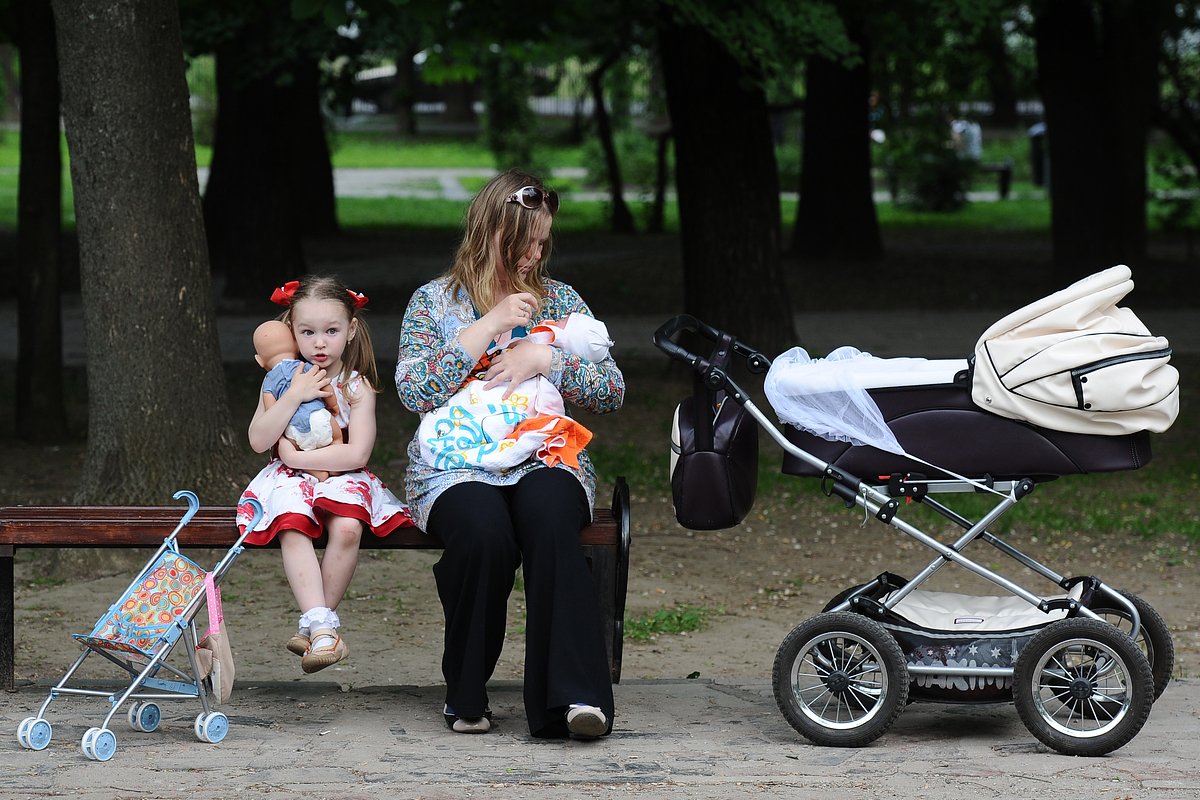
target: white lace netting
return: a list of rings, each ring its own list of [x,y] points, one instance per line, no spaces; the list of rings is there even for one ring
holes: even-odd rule
[[[912,363],[923,359],[881,359],[849,346],[836,348],[825,359],[814,359],[801,347],[792,348],[775,359],[764,381],[765,394],[781,421],[826,439],[871,446],[901,455],[907,455],[886,424],[878,407],[865,388],[862,378],[864,370],[876,375],[882,372],[905,373],[912,369]]]

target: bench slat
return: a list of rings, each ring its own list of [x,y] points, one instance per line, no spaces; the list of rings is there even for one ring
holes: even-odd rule
[[[35,547],[157,547],[175,527],[182,515],[179,506],[144,507],[108,506],[47,507],[22,506],[0,508],[0,545]],[[237,539],[237,531],[233,523],[235,511],[232,507],[203,507],[177,535],[181,547],[229,547]],[[361,546],[365,549],[439,549],[443,546],[439,539],[414,527],[398,529],[386,537],[363,536]],[[618,527],[610,508],[595,508],[592,523],[581,532],[580,540],[583,545],[613,546],[619,543]]]

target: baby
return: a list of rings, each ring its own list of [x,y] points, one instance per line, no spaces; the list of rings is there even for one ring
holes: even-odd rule
[[[486,390],[483,375],[492,355],[514,344],[507,334],[496,341],[461,388],[440,408],[422,416],[418,432],[422,460],[439,469],[473,468],[499,472],[512,468],[533,457],[552,467],[560,463],[579,469],[577,456],[591,438],[591,431],[567,415],[560,392],[545,376],[535,376],[514,387],[498,386]],[[575,313],[564,319],[539,324],[528,331],[529,341],[546,344],[595,362],[605,359],[612,345],[605,324],[589,316]]]
[[[299,352],[290,326],[279,320],[271,320],[261,324],[254,332],[255,361],[267,372],[262,387],[264,407],[270,407],[289,387],[298,364],[302,364],[305,371],[313,366],[298,359]],[[322,400],[316,399],[301,403],[291,420],[284,434],[299,450],[313,450],[342,440],[342,430],[335,420],[339,412],[336,399],[331,394]],[[330,473],[315,471],[308,472],[319,480],[324,480]]]

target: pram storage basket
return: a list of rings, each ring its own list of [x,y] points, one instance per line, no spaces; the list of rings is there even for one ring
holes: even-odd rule
[[[1070,755],[1100,755],[1125,745],[1141,728],[1170,677],[1174,652],[1168,627],[1143,599],[1110,587],[1094,576],[1067,577],[1029,556],[990,530],[996,521],[1043,482],[1065,475],[1138,469],[1150,461],[1149,438],[1145,430],[1113,437],[1054,431],[990,413],[971,401],[968,361],[950,363],[944,379],[913,386],[865,386],[904,454],[846,441],[830,441],[790,427],[782,433],[736,382],[675,342],[676,333],[690,330],[714,341],[730,335],[684,314],[666,322],[654,335],[655,344],[668,355],[689,365],[712,390],[725,389],[785,451],[784,473],[820,478],[820,488],[935,551],[935,557],[910,580],[888,573],[837,594],[820,614],[797,625],[779,646],[772,675],[777,704],[790,725],[813,742],[837,746],[864,746],[882,735],[911,699],[967,703],[1013,701],[1029,732],[1051,748]],[[919,588],[941,568],[951,563],[1005,590],[1005,597],[979,597]],[[1056,587],[1052,593],[1038,594],[963,552],[981,540]],[[995,497],[995,506],[973,521],[934,497],[947,492]],[[963,529],[949,544],[915,526],[908,517],[926,511]],[[752,374],[767,372],[772,361],[734,339]]]

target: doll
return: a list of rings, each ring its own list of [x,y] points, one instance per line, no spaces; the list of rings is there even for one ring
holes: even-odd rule
[[[298,364],[303,364],[305,372],[313,366],[298,360],[299,352],[290,326],[279,320],[270,320],[261,324],[255,331],[253,338],[256,353],[255,360],[268,373],[263,382],[264,406],[269,407],[288,390]],[[339,411],[336,400],[331,394],[322,400],[316,399],[302,402],[291,420],[284,434],[299,450],[313,450],[342,440],[342,431],[336,420]],[[319,481],[328,477],[329,472],[307,471]]]

